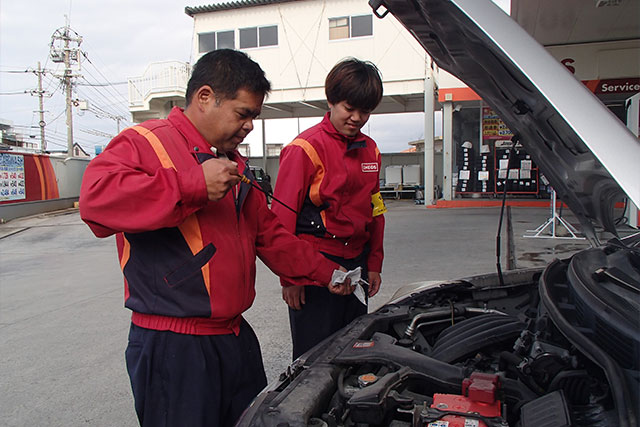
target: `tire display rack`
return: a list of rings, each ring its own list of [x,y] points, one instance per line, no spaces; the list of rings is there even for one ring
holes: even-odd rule
[[[482,196],[493,196],[495,191],[493,167],[494,161],[494,157],[492,153],[492,144],[485,144],[480,147],[479,153],[475,152],[472,147],[463,145],[458,148],[457,155],[458,181],[456,187],[456,192],[460,195],[471,195],[478,194]]]
[[[539,197],[539,172],[537,166],[530,156],[522,147],[516,146],[515,148],[507,147],[498,147],[496,146],[494,150],[495,156],[495,168],[494,172],[495,194],[502,194],[504,190],[505,180],[506,178],[506,189],[507,195],[531,195]]]
[[[475,152],[473,147],[458,146],[456,161],[458,179],[456,187],[456,196],[495,197],[503,194],[505,179],[507,187],[507,195],[518,196],[531,196],[540,197],[540,176],[537,166],[528,153],[520,145],[513,148],[508,145],[492,141],[486,141],[481,146],[479,152]],[[511,159],[508,158],[512,149]]]

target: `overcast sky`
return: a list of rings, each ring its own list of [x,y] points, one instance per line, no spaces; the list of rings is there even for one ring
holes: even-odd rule
[[[43,88],[52,96],[45,99],[48,148],[63,150],[66,146],[66,128],[64,110],[64,99],[59,81],[53,74],[61,72],[62,66],[53,62],[49,57],[52,36],[57,29],[65,26],[65,15],[69,19],[70,27],[82,37],[81,49],[86,55],[79,73],[84,77],[78,81],[76,98],[88,100],[92,110],[74,115],[74,139],[92,153],[95,145],[106,144],[117,131],[118,123],[113,117],[122,116],[127,119],[119,124],[121,129],[131,124],[127,108],[127,77],[141,76],[150,63],[170,60],[192,62],[193,19],[184,13],[184,7],[215,3],[219,1],[139,0],[104,0],[99,2],[84,0],[0,0],[0,122],[11,122],[26,139],[39,142],[38,98],[25,93],[37,89],[37,75],[31,71],[36,70],[38,60],[48,72],[43,79]],[[382,152],[401,151],[409,147],[406,142],[423,138],[423,120],[421,114],[374,116],[363,130],[377,140]],[[296,119],[285,123],[281,121],[267,121],[268,142],[287,142],[296,135],[298,128]],[[301,130],[315,123],[320,119],[300,119]],[[261,136],[259,123],[249,141],[260,141]],[[258,143],[253,152],[262,151]],[[500,0],[496,3],[508,3],[508,0]]]
[[[38,110],[38,98],[23,92],[37,89],[37,76],[32,73],[20,73],[20,71],[36,69],[39,60],[47,70],[60,72],[63,67],[49,60],[49,50],[52,36],[57,29],[65,26],[65,15],[69,17],[71,27],[83,38],[80,48],[88,55],[79,72],[85,77],[77,82],[83,84],[112,84],[105,86],[77,86],[77,98],[89,100],[90,104],[106,112],[99,117],[90,112],[84,112],[82,117],[74,117],[74,138],[93,153],[93,145],[107,143],[110,137],[91,135],[95,130],[112,135],[117,132],[117,121],[104,116],[124,116],[130,120],[127,108],[127,78],[142,75],[148,64],[164,60],[190,61],[193,19],[184,14],[184,2],[172,0],[106,0],[102,1],[58,0],[0,0],[0,120],[13,122],[18,130],[37,137],[34,141],[39,142],[38,115],[33,111]],[[51,141],[50,149],[65,149],[66,129],[62,91],[58,80],[48,73],[44,78],[44,89],[55,95],[45,100],[47,139]],[[122,128],[132,123],[121,122]]]

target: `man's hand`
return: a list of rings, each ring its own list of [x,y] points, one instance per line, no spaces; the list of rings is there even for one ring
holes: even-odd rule
[[[239,182],[241,177],[238,171],[237,163],[226,159],[222,159],[212,158],[202,163],[202,169],[204,174],[209,200],[214,201],[222,199],[231,188]]]
[[[305,304],[305,291],[304,286],[291,286],[287,287],[282,287],[282,297],[289,307],[295,310],[301,310],[303,305]]]
[[[382,281],[380,273],[376,272],[368,272],[368,279],[369,287],[368,291],[369,297],[371,297],[375,296],[378,292]]]
[[[348,277],[344,282],[340,284],[334,283],[330,283],[327,287],[330,293],[341,295],[351,295],[356,287],[351,285],[351,281]],[[340,266],[339,271],[347,272],[347,271],[344,267]]]

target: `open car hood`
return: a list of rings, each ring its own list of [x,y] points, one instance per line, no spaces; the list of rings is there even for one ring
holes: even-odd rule
[[[640,142],[594,95],[513,20],[489,0],[369,0],[370,4],[379,18],[389,12],[397,18],[426,50],[440,67],[462,80],[496,111],[536,162],[563,202],[567,204],[580,221],[585,234],[594,245],[598,243],[593,225],[599,225],[615,235],[614,204],[625,195],[640,206]]]

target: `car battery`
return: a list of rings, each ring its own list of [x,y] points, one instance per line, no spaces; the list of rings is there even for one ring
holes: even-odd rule
[[[444,394],[434,394],[434,400],[431,407],[444,412],[455,412],[461,415],[446,415],[436,421],[429,422],[426,426],[429,427],[487,427],[485,423],[475,415],[480,415],[483,417],[492,418],[500,416],[500,410],[501,402],[496,400],[494,403],[487,403],[474,401],[464,396]],[[466,417],[464,414],[470,414]]]
[[[501,402],[497,398],[497,391],[499,387],[499,380],[497,376],[483,373],[473,373],[470,378],[463,380],[462,395],[442,394],[434,394],[431,407],[445,413],[451,412],[456,414],[448,414],[426,424],[427,427],[488,427],[480,418],[495,418],[501,416]]]

